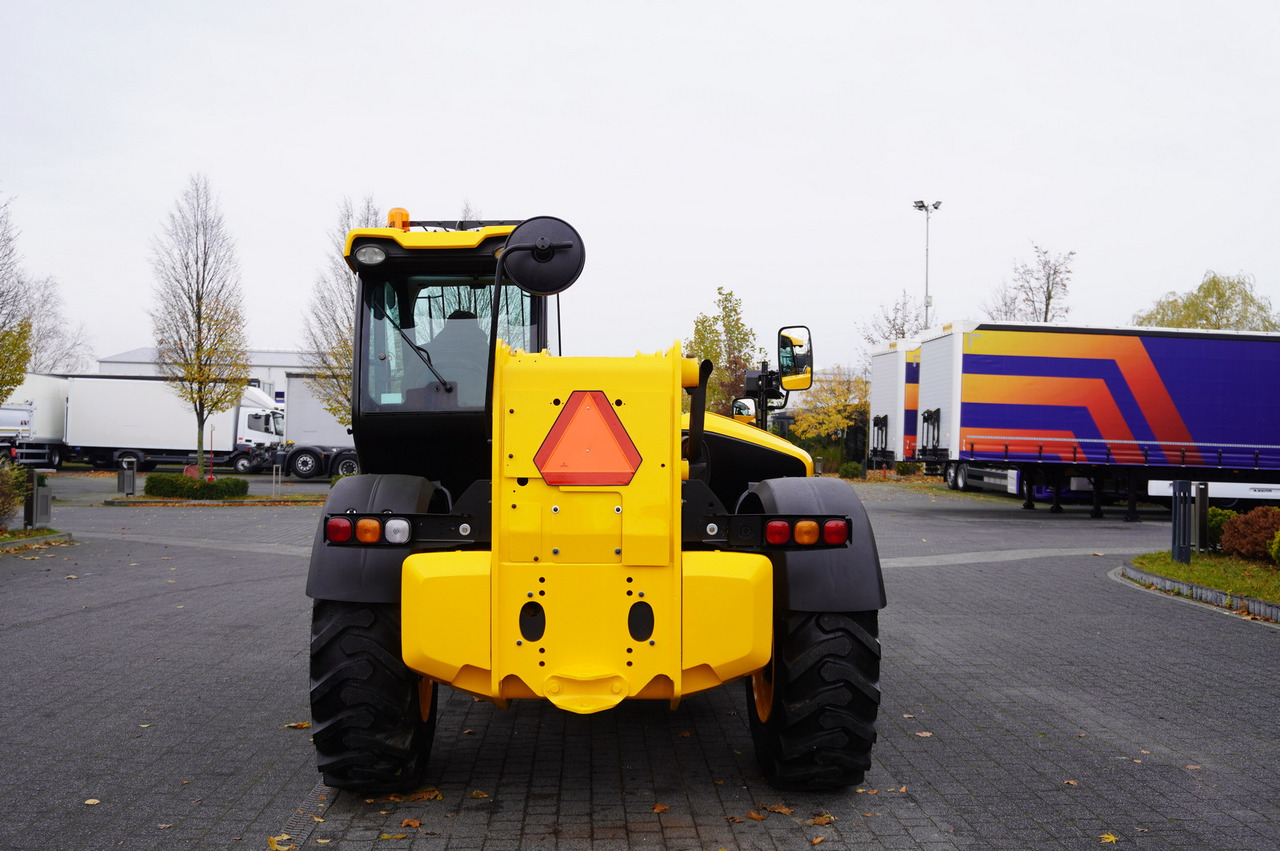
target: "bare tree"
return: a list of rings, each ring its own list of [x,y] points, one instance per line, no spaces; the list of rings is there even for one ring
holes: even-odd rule
[[[92,357],[84,324],[73,325],[65,319],[62,299],[56,279],[52,276],[34,280],[23,270],[17,246],[18,233],[10,216],[10,202],[7,198],[0,205],[0,340],[5,353],[2,368],[7,374],[16,374],[20,384],[24,372],[70,372],[84,369]]]
[[[867,321],[860,324],[860,332],[864,341],[871,347],[876,347],[885,343],[915,336],[924,330],[924,317],[922,305],[904,289],[896,300],[889,304],[880,306],[879,311]]]
[[[383,223],[372,196],[366,196],[356,207],[348,196],[340,203],[338,220],[329,233],[329,248],[324,267],[316,277],[308,310],[304,316],[303,335],[305,349],[304,360],[311,374],[307,381],[312,393],[345,427],[351,425],[353,349],[357,277],[348,266],[344,257],[345,240],[349,231],[355,228],[378,227]]]
[[[193,175],[151,246],[156,305],[151,312],[160,373],[169,378],[179,396],[191,405],[197,424],[197,452],[200,475],[204,477],[204,427],[209,417],[238,404],[249,376],[239,265],[234,241],[227,230],[216,199],[205,176]]]
[[[1035,258],[1033,263],[1015,262],[1013,281],[1003,283],[994,290],[990,298],[981,306],[989,318],[997,320],[1043,322],[1065,321],[1069,310],[1066,300],[1072,271],[1070,264],[1076,252],[1070,251],[1065,254],[1051,255],[1047,249],[1033,243]]]

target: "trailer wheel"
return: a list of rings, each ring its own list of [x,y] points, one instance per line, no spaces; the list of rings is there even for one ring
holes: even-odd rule
[[[61,447],[49,447],[47,457],[49,466],[56,470],[61,468],[63,464],[63,457]]]
[[[344,476],[355,475],[359,473],[359,466],[356,456],[349,454],[344,454],[339,456],[334,466],[334,473],[338,476]]]
[[[871,749],[876,740],[875,722],[880,702],[879,676],[880,658],[877,611],[850,613],[787,613],[775,624],[774,653],[769,665],[746,681],[748,712],[757,758],[767,780],[777,788],[804,790],[830,789],[860,783],[870,767]]]
[[[427,767],[436,723],[436,691],[433,683],[410,671],[402,662],[400,644],[400,613],[397,605],[316,600],[314,604],[310,651],[310,694],[318,767],[326,784],[342,789],[373,793],[409,790],[419,783]]]
[[[301,479],[310,479],[318,474],[320,466],[320,459],[315,453],[308,451],[297,452],[291,463],[293,474]]]
[[[957,490],[957,474],[956,465],[948,463],[944,468],[944,481],[948,488],[952,490]]]
[[[955,470],[955,489],[962,492],[968,490],[969,486],[968,479],[968,472],[966,464],[961,463],[956,465]]]
[[[141,471],[142,462],[142,458],[140,454],[132,451],[126,451],[118,454],[116,461],[117,468],[122,470],[131,468],[137,471]]]

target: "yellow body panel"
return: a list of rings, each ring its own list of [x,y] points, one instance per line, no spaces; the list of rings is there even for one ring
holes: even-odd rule
[[[348,231],[344,247],[344,256],[350,256],[351,248],[355,239],[365,237],[392,239],[404,248],[417,249],[475,248],[488,238],[496,236],[504,236],[514,230],[514,226],[490,226],[474,230],[452,231],[404,231],[398,228],[365,228]]]
[[[499,348],[495,370],[492,504],[494,522],[492,551],[422,553],[405,560],[402,579],[403,653],[407,665],[429,677],[502,703],[512,698],[545,697],[564,709],[584,713],[610,708],[628,696],[678,701],[682,694],[709,688],[759,669],[770,657],[773,575],[769,558],[759,554],[681,551],[681,482],[686,467],[680,456],[680,397],[697,372],[675,347],[669,352],[632,358],[557,358]],[[593,463],[603,453],[612,459],[620,453],[600,431],[568,432],[559,417],[583,410],[588,418],[616,416],[639,462],[619,480],[596,484],[550,485],[544,477],[547,464]],[[573,391],[598,391],[608,412],[569,407]],[[725,419],[718,428],[747,429],[755,442],[768,435]],[[573,451],[556,452],[554,435],[559,428]]]

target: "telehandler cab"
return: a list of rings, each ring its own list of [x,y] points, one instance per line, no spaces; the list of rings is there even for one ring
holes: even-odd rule
[[[787,788],[829,788],[860,782],[869,766],[880,699],[877,617],[886,597],[868,516],[851,488],[839,479],[815,478],[809,455],[767,432],[704,411],[711,362],[683,358],[679,347],[630,359],[549,356],[557,294],[577,280],[586,259],[581,238],[568,223],[546,216],[518,222],[413,222],[397,207],[387,227],[352,230],[344,252],[359,281],[353,384],[353,436],[363,474],[339,479],[329,495],[313,549],[306,593],[314,599],[310,665],[314,742],[325,783],[365,793],[411,789],[423,779],[434,736],[441,683],[505,706],[512,699],[543,698],[568,711],[591,714],[633,697],[670,702],[741,677],[758,761],[770,783]],[[779,333],[779,386],[797,391],[810,385],[812,357],[808,329],[790,326]],[[691,394],[691,413],[680,413],[684,393]]]

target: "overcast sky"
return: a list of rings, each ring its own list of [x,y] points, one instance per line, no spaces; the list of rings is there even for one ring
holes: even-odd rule
[[[487,218],[559,215],[580,230],[588,254],[583,278],[563,296],[565,354],[627,355],[666,348],[690,334],[696,313],[712,310],[717,285],[734,290],[763,345],[781,323],[810,325],[819,364],[853,363],[859,348],[857,324],[903,291],[924,295],[925,217],[912,202],[942,200],[929,228],[933,319],[981,318],[980,304],[1039,243],[1053,253],[1077,252],[1069,299],[1071,323],[1116,326],[1169,290],[1194,289],[1207,270],[1254,275],[1259,291],[1280,307],[1280,3],[1258,2],[644,2],[341,3],[337,2],[116,2],[0,0],[0,198],[8,198],[27,272],[59,280],[70,320],[87,324],[98,357],[152,344],[150,244],[192,173],[207,175],[239,248],[252,348],[294,348],[341,198],[372,195],[380,207],[405,206],[415,219],[457,217],[466,202]]]

